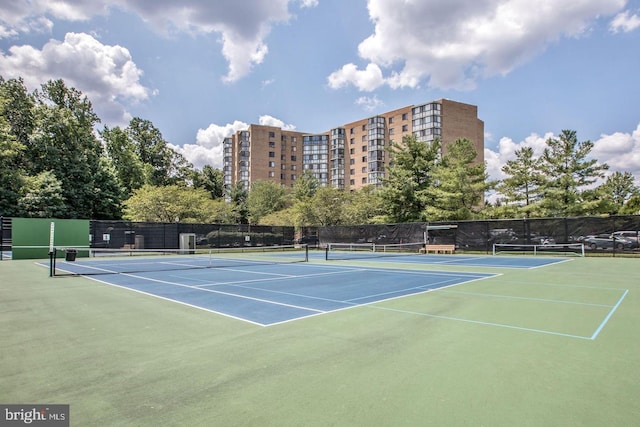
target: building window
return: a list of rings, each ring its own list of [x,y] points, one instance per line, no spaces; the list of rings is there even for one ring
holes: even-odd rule
[[[366,124],[363,124],[362,127],[362,131],[366,131]]]
[[[350,165],[354,165],[355,163],[355,159],[351,158],[353,159],[350,159]]]
[[[366,167],[362,167],[361,171],[362,173],[366,173],[367,172],[367,168]]]
[[[350,175],[355,175],[355,169],[350,169]]]
[[[390,128],[389,130],[389,134],[392,135],[395,133],[394,130],[394,128]]]
[[[350,154],[355,154],[355,149],[351,148],[350,150]]]
[[[402,120],[407,120],[408,116],[407,118],[407,113],[403,113],[402,116]]]
[[[366,152],[367,150],[367,146],[365,145],[363,145],[361,150],[362,152]]]
[[[275,172],[273,171],[269,171],[268,177],[269,176],[271,178],[275,177]]]
[[[367,183],[367,179],[368,178],[364,177],[362,179],[362,184],[366,184]]]
[[[362,135],[361,140],[362,142],[366,141],[366,137],[367,137],[366,135]]]
[[[390,117],[388,121],[389,124],[392,124],[394,119],[393,117]]]
[[[271,151],[269,153],[269,157],[271,158],[275,158],[275,152]]]
[[[296,161],[297,159],[298,158],[294,155],[291,156],[291,161]]]
[[[350,184],[351,186],[355,185],[355,180],[351,179],[350,182]]]
[[[297,147],[296,146],[292,146],[291,149],[292,152],[296,152],[297,151]]]
[[[295,171],[296,169],[297,171],[297,165],[292,165],[291,168],[291,170]]]
[[[269,138],[275,138],[275,132],[271,131],[269,131]]]
[[[275,166],[275,162],[271,161],[270,160],[268,164],[270,168],[274,168]]]
[[[405,132],[409,131],[408,130],[408,125],[403,125],[402,127],[402,131]]]
[[[355,128],[350,128],[350,134],[354,134],[355,132]]]
[[[297,178],[296,174],[292,174],[291,176],[291,180],[295,181]]]
[[[275,148],[275,142],[273,141],[269,141],[269,147],[271,148]]]
[[[367,162],[367,157],[365,156],[362,157],[362,162]]]
[[[355,143],[355,139],[353,138],[351,138],[350,141],[350,145],[353,145]]]

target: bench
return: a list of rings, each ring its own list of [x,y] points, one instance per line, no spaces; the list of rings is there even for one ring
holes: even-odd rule
[[[455,245],[451,244],[441,244],[437,245],[427,245],[423,248],[419,249],[421,254],[436,253],[434,254],[443,253],[449,253],[453,254],[455,250]]]

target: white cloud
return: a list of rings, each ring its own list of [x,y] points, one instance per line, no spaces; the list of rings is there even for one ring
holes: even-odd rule
[[[358,68],[355,64],[352,63],[346,64],[339,70],[331,74],[328,78],[329,87],[336,89],[352,84],[362,91],[373,91],[384,83],[384,79],[380,67],[377,65],[372,63],[368,64],[365,70],[358,70]]]
[[[264,41],[274,24],[287,22],[291,17],[288,10],[291,0],[185,0],[178,2],[167,0],[150,1],[146,0],[61,0],[55,1],[42,0],[3,2],[3,15],[0,19],[0,37],[7,37],[20,32],[41,31],[52,23],[46,17],[70,21],[87,20],[98,14],[105,15],[114,7],[136,13],[158,33],[219,34],[223,55],[228,62],[228,74],[222,78],[227,82],[233,82],[247,75],[255,64],[261,64],[269,50]],[[318,0],[299,0],[302,7],[316,7]]]
[[[125,100],[136,102],[148,99],[154,93],[139,82],[142,72],[133,61],[128,49],[118,46],[104,45],[90,35],[82,33],[68,33],[63,41],[51,40],[39,50],[28,45],[11,47],[6,55],[0,51],[0,74],[7,78],[22,77],[30,91],[39,88],[41,84],[49,80],[63,79],[68,86],[77,88],[91,100],[97,114],[108,123],[125,124],[130,118],[121,102]]]
[[[626,0],[591,0],[571,1],[541,0],[535,3],[535,12],[529,0],[425,0],[417,1],[395,0],[368,0],[369,15],[375,26],[374,33],[360,43],[358,50],[360,57],[368,63],[366,70],[361,70],[353,63],[347,64],[329,76],[329,87],[336,88],[352,85],[363,91],[372,91],[385,83],[393,88],[417,88],[423,80],[433,87],[467,89],[473,88],[479,78],[508,73],[544,50],[550,44],[563,37],[575,37],[585,34],[595,20],[601,16],[610,16],[620,11],[626,4]],[[374,73],[376,79],[365,79]],[[382,68],[388,74],[383,77]]]
[[[319,4],[319,0],[300,0],[301,6],[302,7],[304,8],[309,7],[315,7]]]
[[[259,125],[267,126],[271,126],[281,128],[284,130],[294,131],[296,128],[296,126],[291,124],[286,124],[281,120],[268,115],[263,115],[259,117]]]
[[[637,185],[640,185],[640,123],[637,128],[630,133],[617,132],[610,135],[602,134],[600,139],[594,142],[594,147],[592,151],[592,156],[602,162],[607,163],[610,167],[610,173],[615,171],[624,172],[629,172],[633,174]]]
[[[375,96],[373,97],[369,97],[363,96],[356,99],[355,104],[360,106],[364,108],[365,110],[371,112],[385,104]]]
[[[640,27],[640,17],[636,14],[630,15],[630,11],[627,11],[617,14],[610,24],[610,31],[614,33],[623,32],[630,32]]]

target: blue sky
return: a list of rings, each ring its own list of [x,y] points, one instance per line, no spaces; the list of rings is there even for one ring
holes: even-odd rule
[[[565,129],[577,130],[579,139],[594,141],[593,157],[610,165],[612,171],[632,172],[640,186],[640,0],[347,0],[154,0],[57,0],[1,0],[0,9],[0,74],[5,78],[22,77],[31,91],[50,79],[60,78],[89,96],[104,126],[126,126],[131,116],[151,120],[169,142],[197,166],[222,167],[221,139],[252,123],[270,124],[312,133],[324,132],[335,126],[411,104],[446,98],[477,105],[485,127],[485,157],[491,177],[501,178],[500,168],[520,146],[531,145],[539,154],[546,139]]]

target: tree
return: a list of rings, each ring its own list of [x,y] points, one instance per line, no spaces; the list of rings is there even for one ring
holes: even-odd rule
[[[430,220],[466,220],[474,218],[482,208],[484,194],[490,187],[484,163],[479,163],[475,161],[477,154],[472,142],[467,139],[463,138],[455,141],[448,146],[448,151],[437,164],[433,172],[434,185],[427,189],[428,198],[431,202],[425,209],[426,218]]]
[[[384,202],[380,195],[379,189],[372,185],[368,185],[355,192],[345,193],[345,204],[343,208],[343,224],[354,225],[373,223],[381,223],[386,222],[386,211]]]
[[[118,186],[115,182],[107,184],[106,180],[115,179],[112,175],[102,170],[105,165],[101,160],[104,153],[102,146],[96,137],[93,130],[95,125],[99,120],[92,108],[91,102],[76,89],[66,87],[62,80],[55,80],[42,85],[42,90],[35,93],[36,105],[34,110],[35,124],[34,131],[26,145],[25,154],[30,160],[27,174],[36,175],[50,170],[60,182],[63,197],[67,205],[66,217],[77,218],[94,218],[106,211],[116,211],[120,203],[110,190]],[[104,202],[110,200],[115,205],[106,209]],[[100,177],[100,184],[96,185],[96,177]],[[109,194],[104,193],[103,188],[109,189]]]
[[[45,171],[34,177],[26,178],[26,182],[23,190],[23,194],[18,203],[21,215],[28,217],[49,218],[57,217],[61,218],[67,216],[67,205],[65,202],[61,183],[51,171]]]
[[[210,193],[212,198],[216,199],[224,197],[224,177],[223,173],[220,169],[216,169],[209,165],[205,165],[201,171],[193,170],[193,184],[194,188],[200,188],[204,189]]]
[[[401,145],[392,145],[390,149],[391,165],[387,168],[388,178],[384,179],[384,185],[381,190],[380,195],[384,201],[387,208],[387,217],[390,222],[408,222],[421,220],[428,202],[427,191],[433,183],[433,172],[436,162],[440,155],[440,141],[436,140],[430,143],[419,142],[415,136],[404,136]]]
[[[552,137],[546,141],[546,147],[541,157],[541,168],[545,175],[550,178],[542,188],[542,199],[541,204],[547,216],[577,216],[593,210],[597,202],[583,198],[583,191],[599,179],[604,177],[604,173],[609,167],[605,164],[599,164],[596,159],[586,160],[593,147],[592,141],[578,142],[576,131],[570,130],[563,130],[557,139]]]
[[[594,202],[598,203],[598,208],[596,213],[604,213],[613,215],[622,213],[624,209],[625,204],[635,196],[640,196],[640,188],[634,184],[634,176],[628,172],[616,172],[607,177],[606,181],[593,191],[592,191]]]
[[[116,175],[126,197],[130,197],[133,191],[143,186],[145,182],[145,172],[143,163],[137,154],[133,141],[129,139],[127,132],[118,127],[111,129],[105,126],[100,135],[105,143],[105,148],[107,155],[114,167]]]
[[[124,202],[125,210],[124,218],[132,221],[153,222],[206,222],[210,219],[213,208],[213,202],[205,190],[188,188],[179,185],[163,186],[154,186],[146,185],[134,191],[131,198]]]
[[[286,201],[286,193],[284,188],[280,185],[273,181],[256,181],[251,184],[250,190],[247,195],[246,204],[249,219],[252,224],[258,224],[261,218],[269,214],[284,208]]]
[[[345,203],[346,194],[343,190],[332,187],[320,187],[309,201],[309,207],[303,211],[308,215],[304,224],[300,225],[312,225],[325,226],[338,225],[343,223],[343,211]]]
[[[181,183],[184,184],[189,180],[192,175],[193,166],[179,153],[168,146],[161,133],[150,121],[136,117],[131,120],[126,130],[127,135],[133,144],[134,150],[140,160],[144,166],[146,184],[161,186]]]
[[[293,198],[296,200],[305,200],[313,197],[319,186],[317,178],[309,170],[305,170],[303,174],[295,182],[293,188]]]
[[[24,150],[24,145],[17,141],[15,137],[11,132],[9,124],[4,115],[5,104],[6,100],[0,91],[0,215],[13,216],[18,215],[19,211],[17,206],[20,193],[23,182],[21,170],[20,159]]]
[[[229,191],[229,196],[234,214],[237,219],[237,222],[245,224],[248,223],[248,217],[247,202],[248,192],[244,185],[240,180],[236,184],[232,185]]]
[[[518,216],[531,217],[536,208],[535,204],[540,198],[540,189],[546,180],[540,169],[540,162],[539,158],[534,158],[533,148],[529,147],[523,147],[515,152],[516,159],[507,161],[501,170],[508,176],[497,185],[497,191],[506,197],[500,202],[515,207],[514,214]],[[517,214],[522,212],[522,216]]]
[[[482,208],[483,196],[485,192],[489,188],[484,164],[476,162],[477,153],[471,141],[463,138],[455,141],[448,146],[448,151],[436,165],[433,175],[435,183],[428,189],[429,198],[431,202],[424,211],[428,219],[445,220],[455,219],[460,220],[471,219]]]

